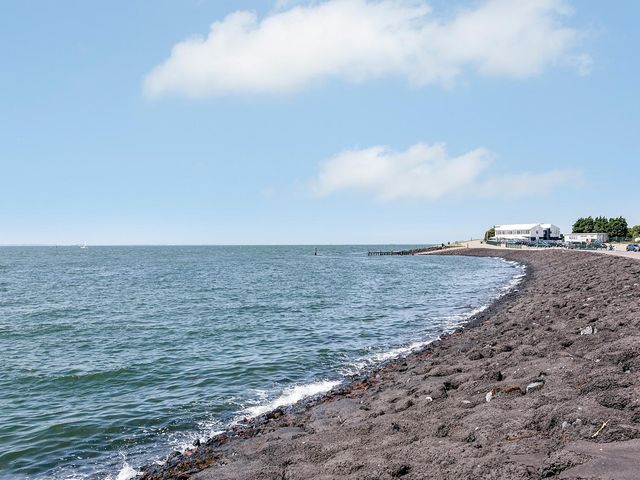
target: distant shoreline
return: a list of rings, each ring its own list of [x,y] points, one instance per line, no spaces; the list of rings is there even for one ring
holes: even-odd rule
[[[226,479],[281,478],[284,471],[288,478],[398,478],[526,478],[559,478],[560,473],[587,470],[598,479],[591,457],[601,455],[593,442],[616,442],[609,445],[613,450],[628,448],[640,435],[640,416],[624,405],[634,388],[640,387],[640,381],[623,368],[637,368],[632,353],[640,309],[640,262],[606,255],[588,255],[567,251],[513,251],[465,248],[441,253],[499,257],[527,264],[527,278],[514,293],[508,294],[471,319],[463,329],[402,360],[389,363],[372,374],[294,408],[278,409],[256,420],[249,428],[238,428],[230,435],[221,435],[185,454],[173,454],[165,465],[147,467],[146,479],[173,478]],[[595,333],[579,335],[589,325]],[[618,469],[637,467],[618,462]]]

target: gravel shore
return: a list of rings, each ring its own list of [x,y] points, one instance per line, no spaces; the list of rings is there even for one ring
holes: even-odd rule
[[[463,330],[448,336],[424,349],[306,405],[273,412],[245,428],[214,438],[189,452],[172,455],[166,465],[148,467],[143,478],[246,479],[446,479],[640,479],[640,261],[619,257],[558,250],[522,251],[463,249],[442,254],[497,256],[527,264],[527,278],[516,290],[473,318]]]

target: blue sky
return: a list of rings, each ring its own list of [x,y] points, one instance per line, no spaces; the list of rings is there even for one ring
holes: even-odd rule
[[[638,203],[640,109],[638,48],[640,35],[634,23],[640,14],[640,3],[632,0],[616,2],[615,9],[600,1],[451,2],[336,0],[327,2],[183,0],[115,1],[109,2],[4,0],[0,6],[0,244],[246,244],[431,243],[480,236],[488,226],[501,223],[552,222],[567,230],[576,217],[587,215],[626,216],[631,225],[640,223]]]

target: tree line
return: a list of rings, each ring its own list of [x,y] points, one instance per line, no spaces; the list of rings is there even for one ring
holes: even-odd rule
[[[594,218],[592,216],[580,218],[573,224],[572,231],[574,233],[606,233],[611,237],[627,237],[630,232],[627,221],[624,217],[611,218],[607,219],[606,217],[600,216]]]

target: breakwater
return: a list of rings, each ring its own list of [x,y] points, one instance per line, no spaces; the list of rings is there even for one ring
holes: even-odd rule
[[[426,253],[443,250],[451,247],[452,246],[437,246],[425,247],[413,249],[406,250],[372,251],[368,251],[368,256],[384,256],[391,255],[396,256],[413,255]]]

